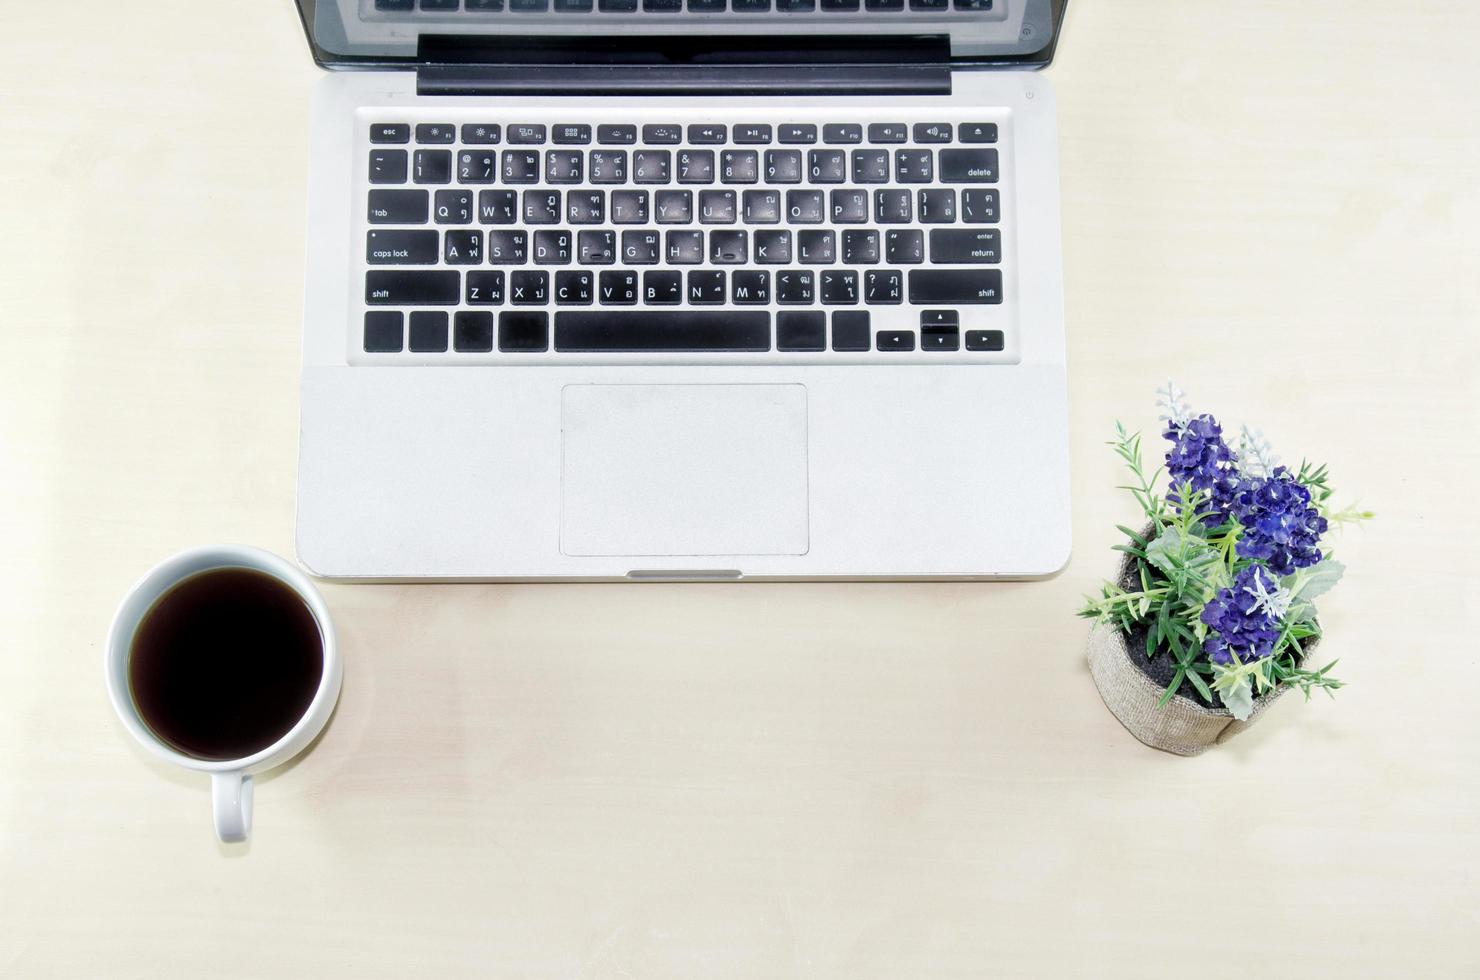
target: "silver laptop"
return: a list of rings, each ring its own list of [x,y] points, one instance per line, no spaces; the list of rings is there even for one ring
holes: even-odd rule
[[[317,575],[346,579],[673,580],[1034,577],[1060,569],[1071,547],[1054,94],[1037,70],[1052,59],[1063,0],[297,0],[314,56],[325,69],[313,105],[297,535],[298,558]]]

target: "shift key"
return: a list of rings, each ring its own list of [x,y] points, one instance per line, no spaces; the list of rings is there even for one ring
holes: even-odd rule
[[[909,303],[916,305],[993,305],[1002,303],[1002,272],[996,269],[916,269],[909,272]]]
[[[366,304],[371,305],[401,305],[408,306],[457,305],[460,294],[460,274],[456,271],[445,270],[427,271],[395,270],[374,270],[366,273]]]

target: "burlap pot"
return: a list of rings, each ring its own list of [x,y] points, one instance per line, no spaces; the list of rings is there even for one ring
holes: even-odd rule
[[[1250,717],[1241,722],[1228,711],[1176,694],[1162,707],[1157,706],[1165,688],[1147,676],[1132,658],[1145,655],[1143,650],[1131,651],[1126,635],[1113,625],[1096,623],[1090,630],[1088,642],[1088,664],[1103,701],[1124,727],[1141,742],[1154,748],[1184,756],[1197,755],[1249,728],[1288,688],[1283,685],[1255,699]],[[1137,581],[1129,555],[1122,564],[1120,580],[1127,588]],[[1310,642],[1306,648],[1307,656],[1315,644]]]

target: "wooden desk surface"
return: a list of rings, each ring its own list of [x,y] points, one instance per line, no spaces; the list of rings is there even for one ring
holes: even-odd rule
[[[292,553],[307,107],[315,73],[287,0],[147,4],[6,4],[0,47],[0,338],[0,974],[17,977],[332,976],[887,978],[978,976],[1475,975],[1480,968],[1480,740],[1475,489],[1480,479],[1480,59],[1480,5],[1258,0],[1237,4],[1075,0],[1052,78],[1060,99],[1072,403],[1076,558],[1045,583],[692,586],[325,586],[346,649],[347,677],[337,717],[316,751],[260,784],[250,850],[218,848],[210,834],[205,780],[147,761],[112,717],[100,678],[101,642],[116,599],[146,566],[181,547],[227,539]],[[1336,544],[1352,573],[1322,609],[1348,688],[1333,702],[1286,699],[1249,735],[1201,759],[1181,760],[1140,747],[1101,706],[1084,664],[1077,602],[1111,567],[1112,524],[1133,514],[1104,441],[1114,418],[1151,427],[1153,389],[1170,374],[1217,414],[1260,422],[1285,455],[1327,459],[1339,485],[1382,517]]]

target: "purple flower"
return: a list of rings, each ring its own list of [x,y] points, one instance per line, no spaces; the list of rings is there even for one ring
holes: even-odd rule
[[[1232,665],[1235,656],[1244,664],[1270,656],[1280,633],[1279,622],[1289,598],[1271,572],[1262,565],[1251,564],[1238,573],[1231,587],[1221,590],[1204,608],[1200,619],[1211,628],[1204,642],[1204,650],[1215,664]]]
[[[1311,503],[1311,492],[1294,477],[1286,467],[1277,467],[1270,475],[1241,481],[1233,495],[1231,511],[1244,529],[1237,546],[1239,556],[1264,561],[1278,575],[1289,575],[1299,568],[1316,564],[1323,556],[1318,546],[1320,537],[1327,529],[1328,522]]]
[[[1166,455],[1166,464],[1173,489],[1168,494],[1168,499],[1178,503],[1178,488],[1189,483],[1194,491],[1201,491],[1207,495],[1207,506],[1219,520],[1227,517],[1234,492],[1238,484],[1236,464],[1237,458],[1224,441],[1221,427],[1213,416],[1204,414],[1196,417],[1170,420],[1163,435],[1174,444]]]

